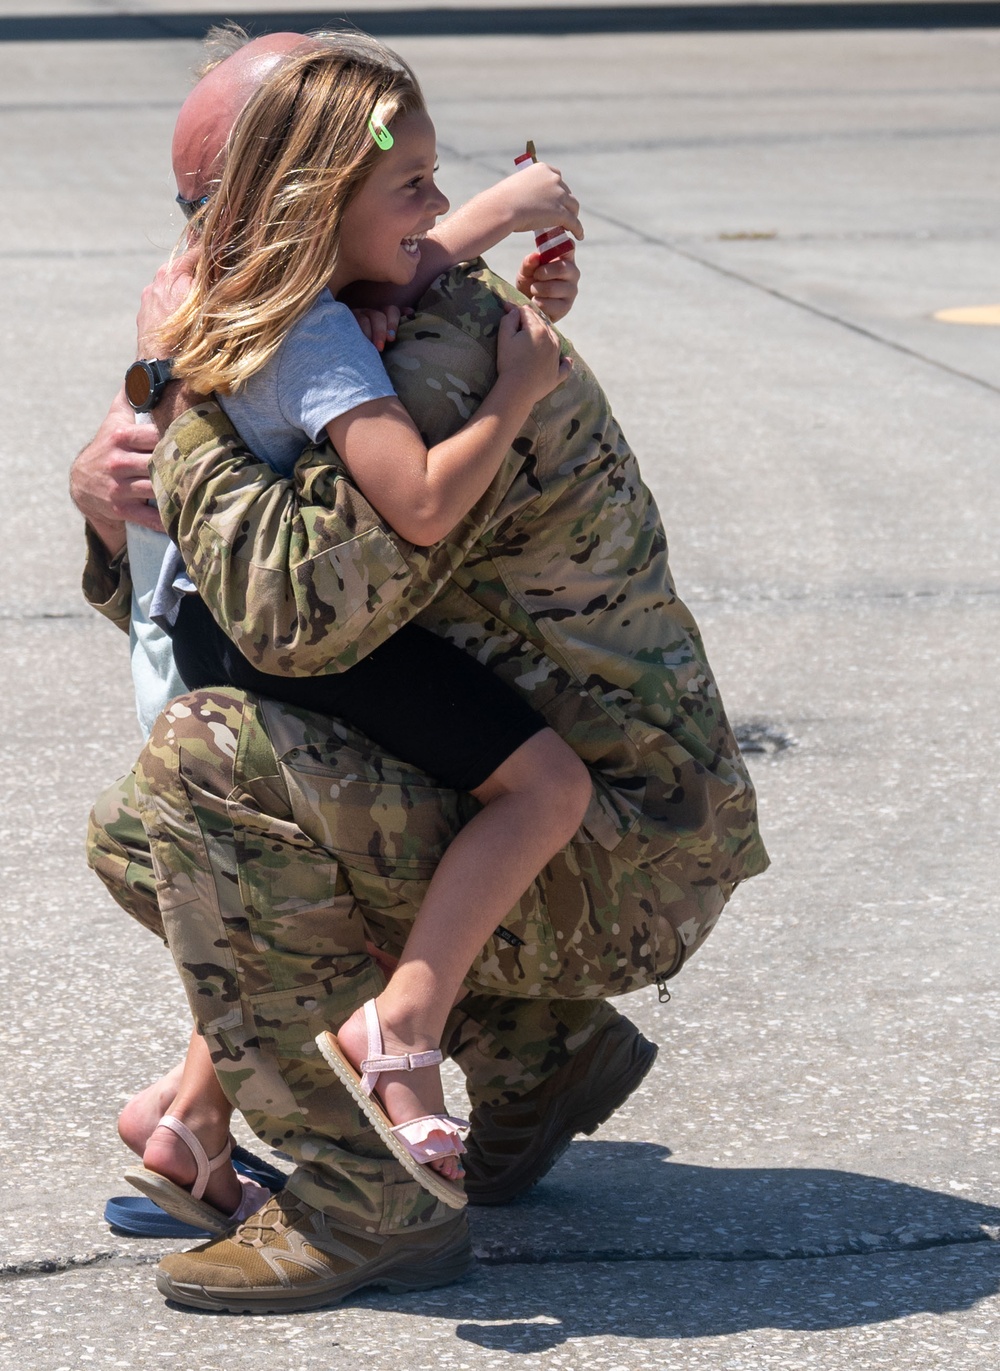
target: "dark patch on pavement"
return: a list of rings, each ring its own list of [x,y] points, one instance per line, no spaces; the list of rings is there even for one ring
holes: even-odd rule
[[[797,739],[777,726],[764,720],[751,720],[734,726],[734,733],[741,750],[745,755],[763,755],[771,757],[777,756],[798,745]]]

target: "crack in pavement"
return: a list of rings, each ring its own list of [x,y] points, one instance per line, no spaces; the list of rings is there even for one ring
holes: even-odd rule
[[[807,1245],[785,1248],[752,1248],[709,1250],[679,1248],[605,1249],[590,1250],[570,1249],[548,1253],[521,1252],[516,1249],[505,1250],[500,1244],[474,1248],[477,1259],[487,1265],[536,1265],[642,1262],[687,1262],[719,1263],[818,1260],[860,1255],[877,1255],[890,1252],[919,1251],[1000,1241],[1000,1228],[983,1227],[942,1234],[922,1234],[904,1229],[886,1235],[868,1234],[827,1245]]]
[[[729,1252],[722,1250],[704,1252],[691,1248],[649,1248],[645,1249],[611,1248],[594,1250],[568,1249],[561,1252],[531,1252],[486,1248],[473,1248],[480,1263],[497,1267],[520,1265],[561,1265],[613,1263],[624,1261],[704,1261],[708,1263],[732,1263],[736,1261],[825,1261],[835,1257],[877,1256],[886,1252],[924,1252],[936,1248],[955,1248],[985,1242],[1000,1242],[1000,1228],[984,1228],[975,1232],[928,1235],[890,1235],[866,1234],[827,1246],[810,1245],[799,1248],[743,1248]]]
[[[655,1247],[578,1249],[572,1248],[536,1251],[507,1246],[502,1242],[474,1244],[473,1251],[479,1263],[486,1266],[581,1265],[696,1262],[714,1264],[820,1260],[967,1246],[1000,1242],[1000,1227],[980,1225],[973,1228],[941,1233],[928,1233],[904,1228],[885,1234],[864,1234],[826,1245],[807,1244],[791,1247],[715,1249]],[[96,1249],[83,1255],[38,1259],[0,1264],[0,1283],[97,1268],[136,1267],[158,1263],[164,1252],[131,1254],[111,1249]]]
[[[83,1255],[32,1259],[19,1262],[0,1263],[0,1284],[7,1282],[39,1276],[56,1275],[95,1267],[148,1265],[159,1261],[165,1253],[151,1253],[133,1254],[118,1252],[111,1249],[96,1249]]]

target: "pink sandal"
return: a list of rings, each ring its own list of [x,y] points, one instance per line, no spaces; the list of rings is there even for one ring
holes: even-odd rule
[[[317,1036],[316,1043],[325,1060],[345,1085],[387,1147],[413,1177],[434,1196],[452,1208],[463,1208],[467,1202],[463,1186],[439,1174],[429,1163],[451,1156],[459,1156],[465,1151],[461,1139],[469,1130],[468,1121],[446,1115],[426,1115],[398,1125],[392,1123],[374,1092],[380,1073],[392,1071],[408,1071],[441,1064],[443,1057],[439,1049],[397,1056],[384,1056],[382,1034],[374,999],[363,1005],[368,1037],[368,1054],[357,1070],[343,1052],[335,1034],[325,1030]]]
[[[173,1115],[167,1114],[160,1119],[159,1124],[171,1130],[185,1143],[194,1158],[197,1170],[196,1179],[189,1190],[166,1177],[145,1167],[131,1168],[124,1173],[126,1179],[168,1214],[183,1222],[216,1234],[224,1233],[259,1209],[271,1194],[270,1190],[245,1175],[238,1176],[242,1189],[241,1201],[235,1212],[228,1216],[202,1198],[212,1173],[228,1161],[234,1144],[231,1136],[222,1151],[211,1159],[199,1140],[189,1128]]]

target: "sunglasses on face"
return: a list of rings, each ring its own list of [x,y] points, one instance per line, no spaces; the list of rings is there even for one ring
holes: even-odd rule
[[[187,199],[180,194],[176,194],[175,200],[180,208],[186,220],[190,221],[194,216],[207,202],[210,197],[207,194],[195,199]]]

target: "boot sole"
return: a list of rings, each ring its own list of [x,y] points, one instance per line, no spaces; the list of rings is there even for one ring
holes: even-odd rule
[[[164,1272],[157,1272],[156,1287],[163,1296],[180,1305],[219,1312],[273,1314],[307,1311],[337,1304],[359,1290],[374,1287],[386,1289],[391,1293],[425,1290],[452,1283],[466,1275],[476,1265],[467,1231],[445,1251],[428,1260],[415,1250],[406,1260],[388,1259],[383,1263],[373,1262],[331,1282],[288,1289],[249,1290],[207,1286],[173,1280]]]
[[[556,1164],[568,1149],[575,1136],[593,1134],[629,1097],[649,1072],[658,1054],[658,1046],[644,1038],[636,1044],[637,1052],[629,1067],[599,1099],[586,1099],[587,1085],[584,1080],[574,1087],[548,1132],[554,1137],[549,1145],[537,1147],[504,1177],[480,1187],[470,1174],[466,1178],[465,1187],[470,1206],[481,1207],[507,1204],[537,1184]],[[574,1108],[574,1100],[582,1095],[579,1108]]]

